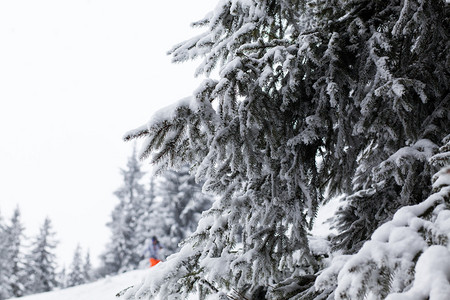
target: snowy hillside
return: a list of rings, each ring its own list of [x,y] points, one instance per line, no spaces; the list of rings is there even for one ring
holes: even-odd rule
[[[12,299],[31,300],[113,300],[118,299],[114,296],[122,290],[134,284],[139,283],[148,270],[135,270],[115,276],[108,277],[92,283],[82,285],[61,290],[38,294],[28,296],[19,298],[14,298]]]

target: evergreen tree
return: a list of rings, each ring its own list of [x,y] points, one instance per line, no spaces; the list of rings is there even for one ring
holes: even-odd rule
[[[10,252],[9,246],[7,242],[8,242],[8,238],[6,229],[6,225],[3,220],[3,218],[0,213],[0,300],[9,299],[12,295],[12,289],[10,280],[11,272],[11,265],[9,260]]]
[[[111,216],[112,220],[107,225],[111,230],[111,239],[107,246],[106,252],[102,255],[103,269],[104,275],[120,272],[136,268],[139,264],[141,258],[141,254],[138,249],[140,249],[141,241],[137,231],[138,223],[144,211],[143,207],[145,196],[145,190],[144,185],[140,182],[145,173],[141,171],[141,166],[137,159],[135,148],[132,155],[128,158],[127,168],[122,170],[123,184],[114,194],[118,198],[119,202],[114,209]]]
[[[7,243],[9,251],[8,261],[10,265],[9,269],[11,273],[9,278],[12,292],[12,295],[16,297],[20,297],[24,295],[25,291],[25,287],[24,284],[27,279],[27,274],[25,268],[25,259],[23,251],[23,232],[25,228],[21,222],[21,217],[20,209],[17,207],[14,211],[11,220],[10,225],[6,229],[6,235]]]
[[[315,283],[316,289],[327,294],[334,290],[335,300],[352,299],[419,299],[444,299],[450,297],[450,286],[447,277],[450,267],[449,234],[448,227],[450,223],[450,155],[448,151],[446,155],[447,166],[433,176],[433,193],[425,200],[419,204],[412,206],[406,206],[397,211],[392,220],[379,227],[373,234],[370,240],[364,243],[360,251],[353,255],[339,255],[334,258],[330,266],[322,272]]]
[[[82,252],[80,245],[78,245],[75,250],[73,258],[68,275],[67,276],[67,287],[71,287],[83,284],[85,283],[85,275],[83,267]]]
[[[51,220],[47,217],[44,222],[37,236],[31,246],[31,253],[28,254],[27,259],[27,265],[26,267],[29,274],[26,287],[27,294],[32,294],[50,291],[56,287],[57,287],[56,274],[56,256],[54,252],[57,242],[55,239],[55,234],[52,228]]]
[[[84,261],[83,268],[83,272],[84,282],[87,283],[93,281],[93,271],[90,258],[90,253],[91,252],[87,251]]]
[[[212,198],[202,193],[200,185],[195,182],[195,178],[189,172],[189,166],[184,166],[177,170],[169,170],[163,173],[159,182],[158,193],[162,200],[153,206],[154,217],[152,221],[153,229],[154,234],[159,236],[165,248],[171,253],[177,250],[179,243],[192,234],[196,228],[202,212],[210,208],[212,202]],[[157,229],[160,229],[159,235]]]
[[[316,274],[323,267],[310,250],[307,234],[312,225],[319,204],[325,202],[324,195],[348,194],[347,205],[339,214],[336,223],[339,233],[333,242],[336,247],[354,254],[381,224],[389,220],[400,207],[423,202],[431,191],[430,178],[438,169],[429,162],[450,128],[449,96],[450,74],[448,70],[450,55],[448,2],[441,0],[381,1],[377,0],[325,1],[278,0],[260,1],[224,0],[219,3],[215,10],[193,25],[206,27],[205,32],[174,47],[171,51],[175,63],[195,58],[203,58],[196,74],[208,76],[214,68],[220,67],[218,80],[206,79],[191,97],[181,100],[169,110],[158,111],[149,123],[126,134],[125,139],[145,138],[141,159],[149,158],[158,171],[187,164],[196,172],[197,179],[205,181],[203,189],[220,197],[203,217],[197,230],[168,266],[157,268],[143,286],[139,285],[127,292],[127,296],[145,297],[156,291],[162,298],[183,296],[196,289],[202,299],[209,293],[225,298],[224,293],[236,288],[237,293],[264,294],[271,299],[316,297],[313,285]],[[243,249],[235,247],[240,241]]]
[[[377,227],[392,218],[393,214],[402,206],[420,203],[429,196],[431,176],[438,170],[429,164],[428,158],[435,153],[441,140],[448,133],[449,117],[448,74],[445,70],[444,61],[448,61],[449,44],[448,39],[449,14],[444,1],[387,1],[383,2],[373,1],[350,1],[344,7],[343,13],[351,12],[344,23],[346,47],[359,47],[357,61],[358,70],[352,99],[357,99],[358,119],[354,124],[352,135],[361,137],[361,146],[354,161],[357,165],[350,177],[352,181],[351,188],[344,191],[349,194],[345,200],[348,204],[339,212],[336,224],[340,233],[334,240],[335,246],[352,253],[359,249]]]
[[[57,273],[57,278],[58,286],[60,289],[64,289],[68,287],[67,284],[67,277],[66,268],[64,265],[60,272]]]
[[[146,197],[143,199],[141,207],[142,211],[139,218],[136,231],[137,232],[139,248],[138,246],[137,251],[139,253],[144,253],[146,248],[149,244],[153,236],[161,237],[164,231],[160,230],[156,230],[156,226],[162,228],[162,219],[157,210],[158,205],[155,201],[157,196],[157,192],[156,181],[154,176],[150,176],[149,184],[146,190]]]

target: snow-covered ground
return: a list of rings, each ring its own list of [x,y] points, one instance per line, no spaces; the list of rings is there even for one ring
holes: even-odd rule
[[[65,289],[32,295],[19,298],[11,298],[7,300],[118,300],[116,294],[133,285],[138,284],[143,280],[147,273],[148,269],[143,270],[137,270],[131,271],[118,275],[105,278],[92,283],[86,284]],[[196,295],[191,295],[188,300],[197,299]]]
[[[29,300],[118,300],[115,295],[122,290],[132,285],[140,283],[147,272],[147,270],[135,270],[115,276],[108,277],[95,282],[78,286],[65,289],[18,298],[14,298],[12,299]]]

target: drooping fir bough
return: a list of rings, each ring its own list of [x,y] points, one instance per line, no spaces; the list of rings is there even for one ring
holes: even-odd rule
[[[446,144],[439,149],[437,154],[429,159],[430,164],[437,167],[445,166],[432,177],[433,187],[432,193],[427,199],[416,205],[404,206],[397,211],[392,220],[385,223],[375,230],[369,241],[365,242],[360,250],[355,255],[335,255],[330,265],[320,274],[315,283],[316,289],[320,291],[334,291],[334,299],[338,300],[349,299],[387,299],[391,300],[410,299],[447,299],[450,295],[450,284],[449,280],[450,268],[450,163],[450,135],[444,140]],[[402,159],[401,155],[405,153],[412,155],[422,156],[422,152],[415,152],[407,148],[402,148],[393,155],[390,159]]]
[[[423,202],[431,192],[431,176],[439,169],[430,162],[449,133],[449,90],[450,80],[449,5],[443,0],[380,1],[376,0],[343,1],[251,0],[221,0],[211,13],[193,25],[205,28],[205,32],[174,47],[170,52],[175,63],[197,58],[201,60],[196,74],[209,77],[215,69],[219,74],[206,79],[193,95],[155,114],[149,123],[126,134],[125,139],[145,138],[140,158],[148,159],[160,170],[189,164],[199,180],[205,181],[203,189],[219,196],[211,209],[205,212],[197,230],[185,243],[181,251],[152,272],[145,283],[126,292],[128,297],[145,298],[157,292],[162,298],[196,292],[202,299],[210,293],[221,299],[244,297],[245,293],[273,299],[318,299],[333,293],[333,288],[315,290],[314,280],[325,264],[309,247],[308,234],[320,204],[335,195],[346,193],[346,204],[337,214],[335,225],[339,232],[332,240],[334,248],[344,249],[348,254],[356,253],[379,226],[390,219],[400,207]]]

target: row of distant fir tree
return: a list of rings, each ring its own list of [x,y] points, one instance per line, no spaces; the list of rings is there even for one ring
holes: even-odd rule
[[[58,243],[50,218],[46,218],[37,236],[28,245],[24,242],[28,240],[24,234],[25,228],[21,220],[21,213],[19,207],[15,210],[10,221],[5,223],[0,215],[0,300],[44,292],[83,284],[100,278],[145,266],[147,261],[144,252],[152,236],[157,236],[164,248],[164,255],[170,255],[176,251],[180,242],[195,231],[201,212],[211,207],[212,199],[201,192],[201,187],[189,173],[189,169],[185,166],[178,171],[168,171],[159,176],[148,176],[137,159],[136,150],[129,158],[126,168],[121,170],[123,177],[123,185],[114,193],[119,202],[111,213],[111,220],[107,225],[111,230],[111,238],[100,258],[101,262],[97,268],[92,267],[89,251],[84,254],[80,245],[75,249],[72,262],[67,270],[64,266],[58,268],[55,250]],[[142,182],[149,177],[148,186]]]
[[[66,273],[66,267],[58,268],[57,259],[55,251],[58,242],[55,236],[51,220],[47,217],[36,236],[31,238],[26,237],[24,232],[25,228],[21,220],[21,213],[19,208],[16,208],[9,222],[5,221],[0,214],[0,300],[6,299],[50,291],[58,288],[62,288],[74,286],[88,282],[94,278],[94,274],[91,265],[89,251],[83,260],[80,246],[76,247],[72,263]]]
[[[187,166],[182,167],[176,171],[169,170],[160,174],[150,174],[144,171],[135,150],[128,160],[126,168],[122,169],[123,183],[121,187],[114,192],[118,202],[111,214],[111,219],[107,225],[111,231],[111,237],[101,258],[101,265],[97,271],[99,276],[104,276],[123,272],[134,269],[146,267],[148,262],[148,254],[144,253],[153,236],[157,237],[163,247],[163,255],[168,256],[178,250],[180,243],[195,231],[202,212],[210,208],[213,199],[202,192],[200,184],[196,183],[195,178],[191,175]]]

